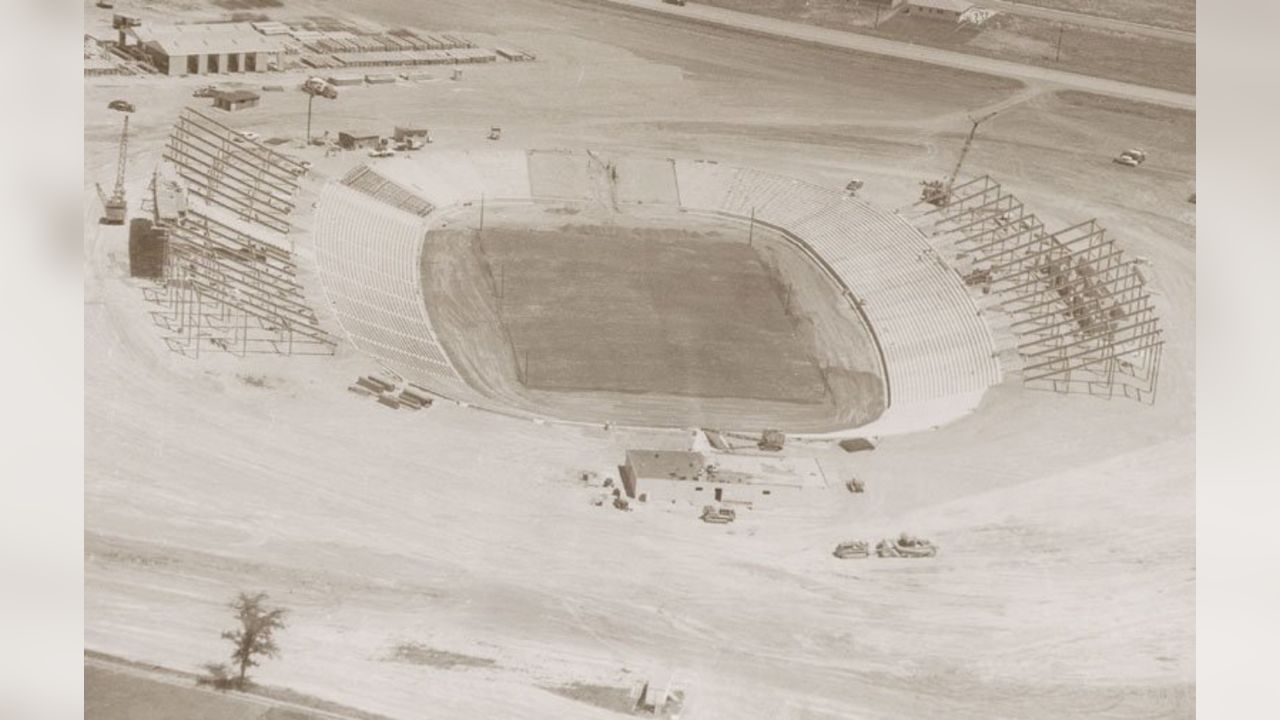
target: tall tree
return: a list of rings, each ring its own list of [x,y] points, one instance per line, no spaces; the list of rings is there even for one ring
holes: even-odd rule
[[[236,684],[237,689],[243,689],[247,679],[247,669],[259,666],[258,657],[277,657],[279,650],[274,639],[274,632],[285,628],[284,617],[287,611],[282,608],[270,608],[266,607],[267,595],[262,592],[252,595],[243,592],[230,604],[240,624],[239,629],[222,632],[222,637],[232,642],[235,646],[230,658],[240,667]]]

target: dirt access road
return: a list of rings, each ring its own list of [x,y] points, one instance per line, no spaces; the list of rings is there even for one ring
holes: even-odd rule
[[[1142,101],[1182,109],[1195,109],[1194,95],[984,57],[814,26],[714,7],[699,5],[674,6],[658,0],[601,0],[608,3],[643,11],[684,17],[690,20],[756,33],[854,51],[894,57],[1015,79],[1033,81],[1120,98]]]

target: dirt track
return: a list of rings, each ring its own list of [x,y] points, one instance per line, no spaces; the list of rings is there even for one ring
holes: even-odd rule
[[[589,504],[602,490],[575,480],[581,469],[611,473],[627,447],[681,447],[681,435],[544,426],[443,404],[421,414],[388,410],[343,389],[373,365],[346,346],[330,359],[208,356],[197,362],[167,353],[128,272],[124,235],[95,223],[96,195],[86,185],[85,642],[91,648],[187,670],[224,655],[225,603],[238,590],[263,588],[293,612],[280,657],[259,669],[262,681],[405,720],[429,707],[438,717],[611,718],[618,715],[544,689],[578,682],[624,689],[636,680],[673,677],[690,695],[685,718],[1137,718],[1194,716],[1194,208],[1184,201],[1195,180],[1194,114],[1093,96],[1047,94],[996,78],[690,28],[530,3],[446,3],[418,25],[487,32],[540,53],[538,64],[469,71],[467,83],[354,89],[324,109],[318,127],[388,126],[401,117],[428,117],[440,145],[473,148],[496,120],[515,145],[668,149],[775,170],[836,188],[859,176],[871,201],[897,208],[916,198],[919,180],[949,171],[974,108],[1016,101],[981,131],[967,172],[991,172],[1043,215],[1065,223],[1096,216],[1149,266],[1168,336],[1161,390],[1155,406],[1025,391],[1014,382],[994,389],[974,416],[934,432],[888,439],[874,453],[851,456],[826,448],[796,448],[819,459],[830,484],[797,507],[752,510],[729,528],[696,523],[693,508],[622,513]],[[130,193],[139,198],[161,138],[195,82],[171,90],[151,81],[112,81],[86,90],[86,182],[101,178],[113,163],[111,97],[138,100]],[[903,529],[932,537],[943,547],[935,563],[837,562],[829,551],[840,540],[895,534]],[[306,102],[286,92],[231,120],[266,135],[300,135]],[[405,642],[494,661],[491,666],[449,669],[393,661],[393,650]],[[1151,157],[1141,169],[1119,168],[1108,161],[1119,148],[1141,143]],[[869,483],[866,495],[850,496],[839,484],[854,473]],[[318,175],[337,170],[316,156]]]

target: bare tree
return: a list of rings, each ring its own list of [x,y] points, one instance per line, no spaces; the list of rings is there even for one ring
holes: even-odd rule
[[[284,619],[287,610],[280,608],[270,608],[266,606],[267,594],[262,592],[252,595],[243,592],[230,604],[240,623],[239,629],[222,632],[222,637],[232,642],[235,647],[231,655],[232,660],[239,666],[238,677],[234,682],[236,689],[243,689],[247,679],[247,668],[259,666],[258,657],[276,657],[279,651],[274,639],[274,632],[285,628]]]

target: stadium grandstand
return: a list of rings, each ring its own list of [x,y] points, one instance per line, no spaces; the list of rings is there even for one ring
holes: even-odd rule
[[[666,205],[678,211],[712,214],[767,225],[782,233],[836,281],[871,329],[880,352],[888,410],[874,423],[881,432],[902,432],[930,427],[973,410],[988,387],[1002,380],[991,332],[955,270],[946,264],[922,233],[905,220],[839,191],[760,171],[711,162],[534,149],[526,153],[436,152],[420,154],[415,162],[358,167],[342,182],[332,183],[321,196],[315,231],[319,273],[342,325],[357,345],[429,388],[433,379],[456,380],[459,376],[437,340],[421,298],[419,257],[425,232],[456,208],[488,201]],[[361,192],[350,189],[352,177]]]

